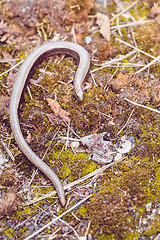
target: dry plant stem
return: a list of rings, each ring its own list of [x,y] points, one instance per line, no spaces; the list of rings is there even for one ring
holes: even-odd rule
[[[113,74],[112,75],[108,82],[109,83],[113,78],[119,69],[117,68]],[[108,84],[104,87],[104,90],[107,88]]]
[[[14,157],[8,148],[1,139],[0,142],[3,147],[9,156],[12,160],[13,161],[15,161],[15,158]]]
[[[143,67],[141,69],[134,73],[135,74],[137,74],[143,71],[147,68],[154,64],[156,62],[160,60],[160,56],[158,56],[158,57],[150,62],[150,63]]]
[[[56,222],[56,221],[60,219],[65,215],[70,212],[74,209],[76,208],[92,196],[92,194],[90,194],[90,195],[83,199],[73,206],[66,211],[64,212],[60,215],[55,218],[47,224],[32,234],[23,240],[28,240],[32,238],[41,232],[52,224]]]
[[[112,18],[111,17],[110,22],[112,22],[113,21],[124,13],[129,10],[141,0],[138,0],[134,2],[126,8],[124,9]]]
[[[1,63],[5,63],[3,62],[7,63],[6,62],[10,64],[12,63],[10,62],[22,60],[19,58],[15,58],[17,59],[6,59],[0,60]]]
[[[122,36],[122,34],[119,27],[119,18],[116,19],[116,24],[118,32],[120,36],[121,38]]]
[[[159,240],[160,238],[160,232],[155,239],[153,240]]]
[[[143,24],[151,22],[151,20],[139,20],[135,22],[131,22],[124,24],[122,24],[117,26],[113,26],[112,25],[111,30],[113,29],[114,31],[114,28],[116,32],[118,29],[118,28],[122,28],[134,26]]]
[[[77,43],[75,31],[74,27],[74,23],[71,30],[74,40],[74,42]]]
[[[85,235],[85,239],[87,239],[87,237],[91,223],[91,221],[89,221],[86,231]]]
[[[114,1],[120,9],[122,12],[124,9],[122,5],[122,1],[116,0],[114,0]],[[128,14],[130,19],[134,22],[135,22],[135,18],[131,15],[129,11],[128,11],[127,15]]]
[[[120,162],[125,159],[125,157],[123,158],[118,160],[104,166],[86,175],[81,178],[70,183],[65,186],[64,185],[64,190],[70,189],[71,187],[75,187],[74,186],[79,184],[80,183],[85,181],[90,178],[95,176],[96,175],[101,173],[107,169],[108,168],[113,166],[119,162]],[[45,198],[50,197],[54,194],[56,193],[56,191],[52,191],[46,194],[46,195],[30,201],[25,203],[24,205],[30,205],[38,201],[44,200]]]
[[[58,228],[53,234],[49,236],[48,240],[54,239],[57,235],[56,235],[61,229],[62,228]]]
[[[1,74],[0,73],[0,77],[4,75],[12,70],[21,64],[24,60],[25,59],[22,60],[18,63],[12,67]]]
[[[66,152],[69,141],[68,139],[69,137],[69,129],[70,131],[69,127],[70,127],[68,123],[67,134],[65,146],[65,150]]]
[[[80,238],[77,232],[74,228],[75,227],[73,227],[65,221],[61,219],[58,220],[60,221],[64,224],[71,228],[75,234],[78,240],[80,239]],[[52,238],[53,236],[54,235],[58,232],[57,231],[53,233],[49,238],[49,240],[54,239]],[[58,216],[54,215],[52,215],[56,218]]]
[[[160,114],[160,111],[146,106],[141,104],[139,104],[130,100],[126,98],[123,99],[137,106],[150,110]]]
[[[102,65],[102,66],[98,68],[91,71],[91,73],[93,73],[100,70],[105,68],[109,66],[109,65],[114,63],[117,62],[118,62],[128,57],[137,52],[137,51],[134,50],[130,52],[124,56],[122,56],[118,58],[116,58],[110,61],[106,62],[103,64]]]
[[[142,53],[143,54],[144,54],[149,57],[159,62],[160,62],[158,58],[158,61],[157,58],[147,53],[142,50],[141,50],[138,48],[122,40],[118,38],[115,39],[122,43],[136,50],[137,51]]]
[[[130,115],[126,123],[125,124],[117,134],[118,135],[122,132],[129,122],[132,116],[135,109],[133,109],[131,113],[130,114]]]
[[[94,85],[97,86],[97,84],[94,77],[93,73],[90,71],[90,72]]]

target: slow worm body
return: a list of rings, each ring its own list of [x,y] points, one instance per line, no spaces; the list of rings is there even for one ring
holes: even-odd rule
[[[18,115],[18,110],[25,86],[32,74],[35,67],[39,64],[46,58],[56,54],[66,54],[71,56],[78,61],[78,65],[74,80],[73,82],[75,91],[80,100],[83,100],[83,83],[87,77],[90,67],[90,57],[88,52],[81,46],[77,44],[69,42],[61,41],[56,42],[49,42],[44,44],[37,48],[26,58],[24,62],[21,66],[15,82],[13,86],[10,102],[10,111],[9,109],[10,117],[10,123],[13,134],[18,145],[21,150],[31,162],[45,174],[51,181],[55,187],[59,197],[62,205],[65,205],[65,196],[63,187],[61,182],[57,175],[53,171],[50,167],[37,156],[31,149],[25,140],[21,131],[20,126]]]

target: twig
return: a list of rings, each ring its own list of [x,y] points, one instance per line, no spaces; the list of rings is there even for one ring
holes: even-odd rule
[[[97,86],[97,84],[94,77],[93,73],[90,71],[91,76],[95,86]]]
[[[56,233],[60,231],[61,229],[62,228],[58,228],[54,233],[51,233],[53,234],[49,236],[48,239],[49,240],[54,239],[56,237]],[[44,237],[44,236],[43,235],[43,237]],[[42,237],[42,239],[43,239],[43,238]]]
[[[130,100],[126,98],[123,99],[137,106],[150,110],[160,114],[160,111],[146,106],[141,104],[139,104]]]
[[[105,9],[107,6],[107,0],[104,0],[103,3],[103,8]]]
[[[87,237],[91,223],[91,221],[89,221],[85,234],[85,239],[87,239]]]
[[[113,78],[119,69],[117,68],[110,78],[108,82],[109,83]],[[104,91],[106,89],[108,85],[107,84],[104,88]]]
[[[11,62],[17,61],[21,60],[21,58],[17,58],[15,59],[4,59],[0,60],[1,63],[7,62],[7,63],[11,64]]]
[[[68,139],[69,137],[69,131],[70,131],[69,127],[70,127],[68,123],[67,134],[65,146],[65,150],[66,152],[69,141]]]
[[[118,0],[114,0],[114,1],[120,9],[122,12],[124,9],[122,5],[122,2]],[[127,13],[132,21],[135,22],[135,18],[129,13],[131,12],[129,12]]]
[[[160,238],[160,232],[156,237],[156,238],[153,239],[155,240],[159,240]]]
[[[113,29],[118,30],[118,28],[122,28],[134,26],[146,23],[151,22],[151,20],[139,20],[135,22],[129,22],[125,24],[121,24],[117,26],[116,24],[116,26],[112,26],[111,29],[112,31],[112,29],[115,30]]]
[[[111,22],[120,16],[124,13],[129,10],[140,1],[138,0],[134,2],[126,8],[121,11],[116,15],[114,17],[110,19],[110,23]]]
[[[98,68],[91,71],[91,73],[93,73],[100,70],[105,68],[109,66],[109,65],[113,63],[118,62],[130,56],[135,53],[137,52],[134,50],[129,53],[123,56],[121,56],[118,58],[116,58],[110,61],[106,62],[103,64],[102,65],[102,66]]]
[[[104,166],[86,175],[81,178],[70,183],[65,186],[64,185],[64,190],[70,189],[70,188],[75,186],[76,185],[77,185],[82,182],[85,181],[90,178],[96,175],[97,174],[99,174],[106,170],[108,168],[112,166],[113,166],[119,162],[120,162],[125,159],[125,157],[123,158],[118,160]],[[29,205],[34,203],[38,201],[44,200],[45,198],[50,197],[54,194],[56,193],[56,191],[52,191],[48,193],[43,196],[25,203],[24,205]]]
[[[122,43],[138,51],[139,52],[140,52],[151,58],[156,60],[157,61],[159,61],[160,62],[159,60],[157,60],[157,58],[147,53],[142,50],[141,50],[138,48],[122,40],[118,38],[115,39]]]
[[[0,73],[0,77],[4,75],[12,70],[21,64],[24,60],[25,59],[22,60],[12,67],[1,74]]]
[[[55,218],[47,224],[32,234],[23,240],[28,240],[35,236],[41,232],[52,224],[56,222],[56,221],[60,219],[65,215],[70,212],[74,209],[76,208],[92,196],[92,194],[90,194],[90,195],[83,199],[73,206],[66,211],[64,212],[60,215]]]
[[[77,232],[74,228],[74,227],[69,224],[65,221],[61,219],[59,219],[62,223],[66,225],[71,229],[72,229],[76,236],[78,240],[80,240],[80,238]],[[54,236],[57,231],[53,233],[52,236],[49,237],[48,240],[51,240],[53,236],[53,234]],[[55,214],[54,217],[57,217]]]
[[[0,141],[2,146],[3,146],[5,150],[9,156],[12,160],[13,161],[15,161],[15,159],[13,155],[9,149],[4,143],[2,140],[2,138]]]
[[[76,35],[75,32],[74,25],[73,25],[71,30],[74,40],[75,43],[77,43]]]
[[[127,125],[129,122],[133,114],[134,110],[133,108],[132,112],[131,112],[129,117],[126,123],[125,124],[117,134],[118,136],[120,134]]]
[[[143,67],[141,69],[134,73],[135,74],[137,74],[141,72],[152,65],[156,62],[160,60],[160,55],[155,59],[150,62],[150,63]]]

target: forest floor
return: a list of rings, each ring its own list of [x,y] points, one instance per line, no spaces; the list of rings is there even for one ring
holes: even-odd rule
[[[160,2],[149,0],[142,1],[92,0],[58,0],[54,1],[42,0],[0,0],[0,7],[0,239],[45,239],[116,240],[123,239],[156,240],[160,239],[160,65]],[[62,182],[65,190],[66,205],[62,208],[55,190],[49,179],[33,165],[19,148],[10,127],[9,108],[9,102],[13,85],[20,66],[26,57],[37,47],[50,40],[76,42],[82,46],[89,52],[91,59],[91,67],[88,80],[84,84],[84,100],[80,101],[74,92],[73,81],[77,67],[77,61],[68,55],[56,55],[46,59],[36,67],[24,92],[23,100],[19,107],[19,118],[21,129],[27,143],[36,154],[53,169]],[[59,112],[52,112],[53,104],[57,104]]]

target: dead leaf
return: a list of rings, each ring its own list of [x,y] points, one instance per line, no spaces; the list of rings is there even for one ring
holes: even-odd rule
[[[114,161],[122,158],[127,153],[135,146],[134,139],[135,138],[131,136],[129,137],[125,136],[125,135],[121,137],[120,141],[119,141],[115,144],[112,143],[112,141],[109,141],[105,140],[105,136],[108,134],[105,132],[97,134],[91,134],[80,139],[83,145],[87,145],[90,149],[91,147],[92,160],[98,163],[99,164],[104,164],[112,162],[114,159]]]
[[[66,125],[62,119],[61,117],[57,116],[53,113],[49,113],[51,114],[46,114],[48,118],[51,123],[51,124],[55,125],[55,124],[64,126],[65,128],[66,126]]]
[[[16,210],[17,208],[16,193],[15,193],[11,191],[7,193],[4,193],[2,196],[2,200],[0,206],[0,216],[2,216],[6,214],[8,214]]]
[[[71,121],[69,117],[68,117],[70,114],[64,110],[62,108],[56,100],[53,100],[49,98],[46,99],[50,106],[52,111],[54,112],[55,116],[59,116],[64,122],[70,123],[70,121]]]
[[[115,148],[112,142],[104,140],[104,136],[108,133],[104,132],[103,133],[97,134],[91,134],[82,138],[81,141],[83,145],[86,145],[92,149],[92,160],[97,162],[99,164],[104,164],[112,162],[114,158]]]
[[[100,28],[100,32],[104,38],[108,41],[110,41],[110,23],[109,18],[108,16],[98,12],[96,15],[97,19],[96,23],[97,23]]]

